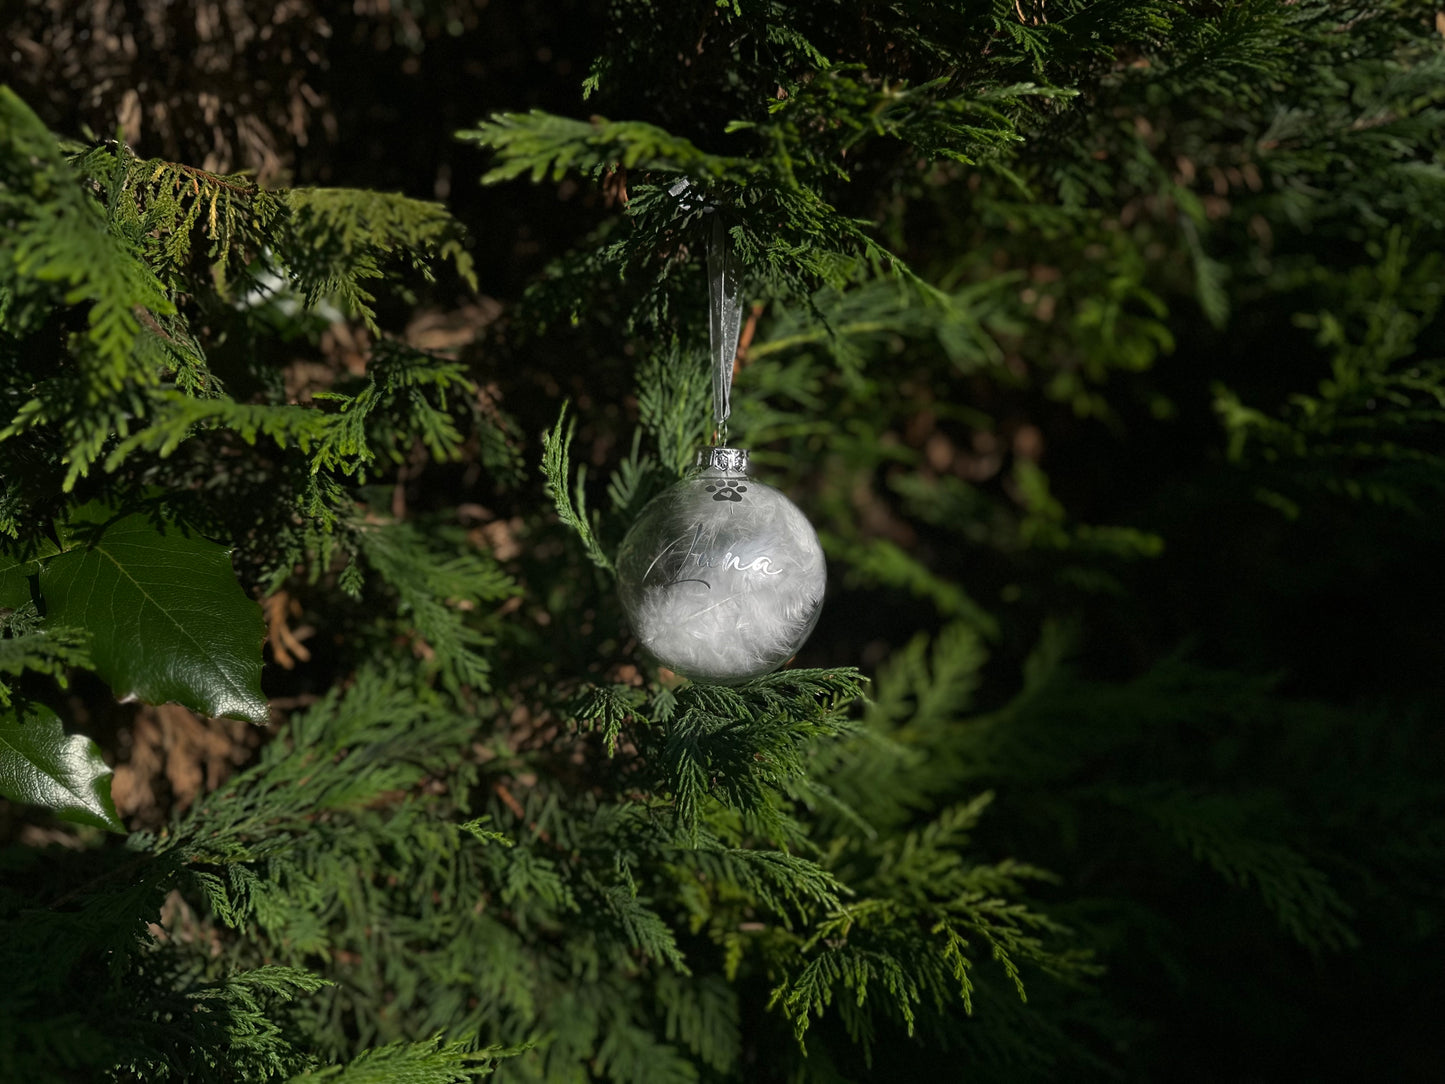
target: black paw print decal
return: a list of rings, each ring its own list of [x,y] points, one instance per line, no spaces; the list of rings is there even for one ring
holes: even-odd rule
[[[725,501],[740,502],[744,499],[740,495],[746,492],[747,486],[743,484],[735,485],[729,482],[725,482],[720,485],[709,484],[705,487],[707,492],[715,493],[713,499],[717,501]]]

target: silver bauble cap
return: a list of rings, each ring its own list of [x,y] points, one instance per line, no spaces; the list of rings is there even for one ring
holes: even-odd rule
[[[740,476],[746,476],[748,472],[749,454],[747,450],[722,446],[707,446],[699,449],[696,455],[694,466],[709,474],[716,474]]]

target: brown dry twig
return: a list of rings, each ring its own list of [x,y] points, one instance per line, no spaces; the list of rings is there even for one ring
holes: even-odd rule
[[[284,669],[290,670],[294,668],[296,661],[307,662],[312,657],[302,641],[314,633],[314,629],[304,626],[293,630],[288,623],[288,617],[299,617],[302,612],[299,602],[282,589],[265,598],[262,603],[273,660]]]
[[[746,321],[740,335],[734,363],[734,376],[738,375],[741,369],[747,362],[747,353],[755,336],[759,320],[765,306],[761,303],[754,303],[751,307]]]
[[[216,789],[240,765],[246,761],[259,740],[259,731],[246,722],[224,719],[206,719],[176,704],[143,707],[136,715],[130,731],[129,758],[116,766],[112,782],[112,796],[120,815],[146,826],[161,825],[171,813],[186,809],[201,795]]]

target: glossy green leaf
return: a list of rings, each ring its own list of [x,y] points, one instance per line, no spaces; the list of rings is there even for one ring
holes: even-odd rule
[[[66,533],[65,551],[42,565],[40,585],[48,620],[88,630],[94,667],[121,699],[130,696],[152,703],[174,701],[203,714],[266,723],[269,714],[259,681],[264,624],[259,606],[240,590],[226,548],[171,526],[161,530],[142,514],[106,519],[104,510],[92,505],[73,516]]]
[[[117,831],[125,831],[111,799],[111,769],[104,762],[96,743],[81,735],[66,735],[58,717],[46,707],[31,704],[18,714],[12,709],[0,712],[0,794],[14,801],[47,807],[63,819]]]
[[[20,560],[7,554],[0,553],[0,610],[15,610],[32,600],[27,577],[33,569],[34,562]]]

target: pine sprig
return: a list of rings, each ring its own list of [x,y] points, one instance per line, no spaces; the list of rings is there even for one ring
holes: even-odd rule
[[[520,1053],[520,1049],[494,1046],[478,1050],[463,1042],[446,1042],[440,1035],[428,1040],[417,1042],[398,1041],[365,1051],[344,1065],[313,1069],[290,1078],[287,1084],[430,1084],[467,1084],[492,1074],[500,1060]]]
[[[0,222],[5,238],[0,247],[0,279],[10,293],[8,323],[26,320],[26,314],[48,301],[84,307],[86,348],[80,354],[88,375],[83,394],[91,405],[133,380],[153,381],[157,375],[137,366],[133,347],[142,330],[141,314],[167,315],[176,311],[173,299],[122,234],[111,229],[100,206],[84,189],[82,180],[66,161],[55,140],[29,108],[9,88],[0,88],[0,205]]]
[[[577,534],[589,559],[597,567],[607,573],[615,573],[614,564],[596,538],[595,529],[586,507],[585,485],[586,477],[585,464],[579,467],[574,486],[570,462],[570,450],[577,420],[566,420],[566,404],[564,404],[554,427],[543,434],[543,457],[541,466],[547,485],[547,493],[552,498],[559,520]]]
[[[71,667],[89,667],[88,636],[81,630],[60,626],[39,627],[20,635],[14,635],[15,621],[13,614],[0,621],[0,625],[9,624],[13,634],[0,640],[0,673],[15,677],[27,672],[52,677],[62,689],[67,686]],[[10,706],[12,689],[4,680],[0,680],[0,707]]]
[[[493,641],[491,632],[468,614],[483,605],[499,603],[517,593],[517,584],[487,555],[473,551],[445,555],[434,550],[417,530],[405,523],[359,525],[354,532],[361,554],[397,596],[399,613],[416,632],[418,650],[431,659],[451,688],[488,689],[490,669],[485,652]]]
[[[402,261],[414,271],[430,279],[434,263],[451,260],[457,275],[475,290],[477,284],[471,257],[465,247],[463,230],[443,206],[398,195],[362,190],[328,189],[293,189],[287,195],[286,270],[310,307],[329,299],[351,315],[359,316],[374,334],[380,334],[374,305],[377,299],[366,284],[385,279],[388,261]]]

